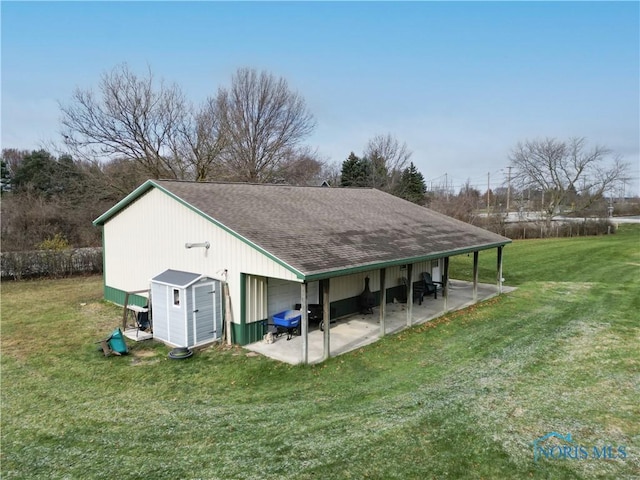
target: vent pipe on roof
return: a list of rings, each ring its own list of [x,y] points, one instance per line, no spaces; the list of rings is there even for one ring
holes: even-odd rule
[[[210,242],[206,241],[207,242],[199,243],[185,243],[185,247],[186,249],[190,249],[196,247],[204,247],[205,249],[209,249],[210,247]]]

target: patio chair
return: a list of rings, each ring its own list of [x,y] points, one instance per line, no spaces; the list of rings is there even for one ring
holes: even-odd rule
[[[433,293],[435,299],[437,299],[437,295],[438,289],[443,290],[443,282],[437,282],[432,280],[431,274],[427,272],[422,272],[422,281],[424,285],[425,292],[424,293],[425,295],[429,295]]]
[[[413,287],[413,299],[412,297],[413,302],[417,301],[421,306],[423,298],[425,294],[425,287],[423,281],[418,282],[414,282]],[[406,277],[402,277],[402,282],[405,287],[405,297],[408,302],[408,295],[409,285],[408,281]]]

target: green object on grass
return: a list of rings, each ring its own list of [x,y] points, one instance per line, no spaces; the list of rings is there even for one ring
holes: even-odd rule
[[[128,351],[121,329],[117,327],[111,335],[108,342],[110,349],[119,354],[124,354],[128,353]]]

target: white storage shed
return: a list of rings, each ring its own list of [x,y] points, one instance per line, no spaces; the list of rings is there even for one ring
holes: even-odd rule
[[[223,314],[222,309],[222,290],[220,281],[199,274],[169,269],[151,279],[151,300],[154,338],[176,347],[192,347],[209,343],[221,338]]]

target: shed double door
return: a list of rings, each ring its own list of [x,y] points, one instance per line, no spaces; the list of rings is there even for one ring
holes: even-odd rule
[[[193,343],[195,345],[213,341],[221,336],[222,319],[221,310],[221,291],[220,282],[213,282],[193,286],[192,291],[194,311],[193,312],[193,332],[194,336]]]

